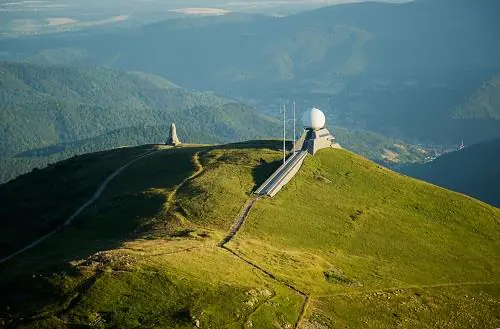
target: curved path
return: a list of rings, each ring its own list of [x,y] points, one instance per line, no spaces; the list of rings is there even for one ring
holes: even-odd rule
[[[293,328],[300,328],[305,317],[310,299],[308,294],[284,280],[279,278],[275,275],[261,266],[232,249],[226,246],[227,243],[231,241],[241,228],[248,216],[250,211],[255,203],[260,197],[253,197],[248,200],[241,211],[236,218],[235,222],[231,230],[223,240],[217,244],[217,246],[229,252],[233,255],[264,274],[274,281],[289,288],[299,295],[303,297],[304,301],[301,306],[299,316],[296,321]],[[249,315],[248,319],[252,315]]]
[[[70,225],[75,218],[85,209],[90,205],[96,201],[102,194],[105,189],[110,182],[123,171],[131,165],[140,160],[144,158],[155,154],[162,151],[160,149],[155,151],[149,151],[135,158],[119,168],[105,179],[99,186],[93,196],[85,203],[74,212],[63,224],[30,244],[23,248],[1,259],[0,260],[0,264],[36,246],[59,231],[64,227]]]
[[[218,244],[219,247],[223,247],[234,237],[241,227],[246,219],[257,198],[252,198],[247,201],[241,212],[236,219],[235,223],[234,223],[232,228],[228,235]]]
[[[200,152],[196,152],[193,157],[193,162],[196,168],[196,171],[188,177],[179,183],[169,195],[167,199],[167,210],[171,210],[171,208],[174,202],[175,197],[178,191],[189,181],[195,178],[201,174],[204,170],[204,168],[200,160]]]

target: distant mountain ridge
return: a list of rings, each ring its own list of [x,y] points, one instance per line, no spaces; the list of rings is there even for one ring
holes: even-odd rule
[[[484,119],[500,120],[500,76],[496,76],[485,82],[483,85],[458,107],[454,108],[452,112],[453,118],[458,120],[463,119],[469,120],[478,119]]]
[[[500,42],[497,35],[500,25],[495,13],[500,12],[500,5],[497,1],[437,0],[433,1],[417,1],[399,4],[369,2],[331,6],[282,18],[253,15],[228,14],[223,16],[169,20],[137,28],[103,33],[78,34],[0,41],[0,46],[7,50],[6,58],[51,63],[56,57],[62,63],[74,65],[105,65],[125,70],[140,70],[167,77],[184,86],[201,90],[212,90],[221,94],[259,99],[264,104],[289,97],[301,102],[323,103],[325,112],[335,118],[339,125],[375,131],[412,140],[451,144],[461,137],[477,142],[499,137],[500,122],[494,119],[452,120],[450,110],[457,107],[483,83],[500,73]]]
[[[220,143],[245,139],[271,137],[278,132],[278,121],[268,116],[260,114],[250,106],[211,94],[184,89],[161,77],[137,71],[127,72],[100,67],[86,68],[73,68],[61,66],[6,62],[0,62],[0,182],[4,182],[31,170],[75,155],[123,146],[167,141],[170,122],[175,122],[180,129],[179,133],[183,142]]]

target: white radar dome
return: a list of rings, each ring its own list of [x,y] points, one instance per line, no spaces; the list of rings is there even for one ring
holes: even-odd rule
[[[302,120],[304,124],[305,128],[310,128],[316,130],[320,129],[324,127],[326,121],[324,113],[320,110],[316,108],[312,108],[311,110],[305,112],[302,117]]]

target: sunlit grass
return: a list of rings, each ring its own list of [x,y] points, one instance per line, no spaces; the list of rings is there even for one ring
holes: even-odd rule
[[[71,227],[17,258],[2,269],[0,309],[0,324],[15,323],[22,328],[64,328],[68,326],[193,328],[196,324],[208,328],[292,328],[298,319],[305,299],[297,290],[310,296],[301,324],[306,326],[386,328],[400,325],[407,328],[460,327],[474,324],[479,327],[498,327],[499,271],[500,211],[471,198],[396,174],[345,150],[325,150],[307,158],[299,174],[274,198],[257,200],[242,228],[227,246],[235,254],[217,246],[232,226],[237,215],[254,190],[278,166],[281,153],[268,143],[259,148],[256,142],[229,146],[167,149],[128,168],[111,183],[101,199],[86,211]],[[203,170],[198,170],[197,157]]]

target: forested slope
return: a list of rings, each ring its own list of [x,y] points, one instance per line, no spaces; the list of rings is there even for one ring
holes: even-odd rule
[[[176,122],[179,136],[183,142],[213,144],[238,141],[244,139],[258,139],[281,136],[281,130],[278,120],[262,114],[252,107],[207,93],[186,90],[161,77],[141,72],[124,72],[101,67],[85,68],[72,68],[59,66],[9,62],[0,62],[0,182],[4,182],[35,168],[42,168],[49,164],[77,155],[120,147],[163,142],[167,140],[170,122]],[[351,131],[333,125],[333,131],[342,145],[379,162],[388,161],[384,154],[389,150],[398,156],[393,162],[412,162],[421,160],[424,155],[421,148],[407,144],[401,148],[401,142],[381,135],[361,130]],[[292,123],[288,122],[288,138],[291,138]]]
[[[64,145],[66,155],[60,155],[52,160],[60,160],[70,155],[79,154],[122,146],[165,141],[168,135],[168,126],[172,121],[177,123],[182,140],[186,142],[219,143],[259,137],[271,137],[278,123],[272,118],[259,114],[249,106],[207,93],[187,90],[179,87],[164,78],[140,72],[122,72],[101,67],[85,68],[76,68],[8,62],[0,62],[0,161],[2,169],[2,181],[32,168],[36,162],[42,166],[51,160],[46,158],[33,161],[19,159],[23,157],[36,155],[45,157],[56,152],[29,152],[42,148]]]
[[[35,148],[90,138],[118,129],[130,127],[164,125],[175,121],[184,126],[193,136],[193,140],[197,140],[196,131],[202,122],[207,142],[219,142],[271,134],[271,128],[274,124],[273,120],[257,114],[249,107],[210,94],[185,90],[160,77],[137,72],[123,72],[102,68],[73,68],[2,62],[0,66],[0,120],[1,124],[0,157],[11,156]],[[255,121],[260,125],[254,126]]]

